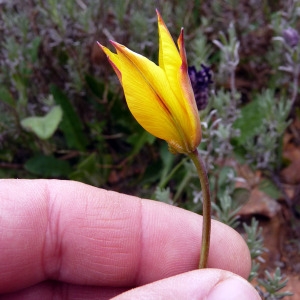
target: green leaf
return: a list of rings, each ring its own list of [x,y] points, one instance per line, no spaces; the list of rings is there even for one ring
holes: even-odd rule
[[[89,184],[96,186],[100,186],[104,184],[107,180],[109,173],[109,168],[102,168],[101,165],[110,165],[112,160],[110,155],[101,154],[99,157],[96,153],[92,153],[78,164],[75,168],[75,171],[70,174],[69,177],[72,180],[83,182]]]
[[[41,117],[29,117],[22,120],[21,121],[21,125],[24,129],[32,132],[36,134],[39,138],[44,140],[48,139],[53,135],[62,119],[63,113],[61,107],[58,105],[52,108],[45,116]]]
[[[234,168],[227,166],[222,167],[224,168],[220,168],[218,176],[218,182],[217,180],[218,186],[218,188],[220,195],[219,194],[220,198],[222,193],[223,194],[225,190],[233,190],[234,188],[234,183],[231,178],[235,177],[235,172]]]
[[[85,150],[87,144],[87,140],[84,134],[83,130],[83,126],[81,121],[79,117],[76,113],[71,103],[67,97],[59,88],[54,85],[51,85],[50,89],[53,96],[56,102],[56,103],[60,105],[63,111],[63,119],[60,125],[60,127],[63,132],[66,139],[67,143],[70,148],[74,148],[82,151]]]
[[[133,157],[139,153],[143,147],[147,144],[153,144],[156,138],[152,135],[147,132],[148,131],[142,130],[141,132],[132,134],[132,135],[127,138],[127,142],[129,142],[133,147],[131,151],[128,155],[128,157]]]
[[[30,46],[29,53],[30,57],[32,62],[35,63],[38,59],[38,55],[39,49],[42,39],[41,37],[35,37],[32,41]]]
[[[71,170],[70,164],[66,161],[60,160],[51,155],[52,156],[46,156],[42,154],[30,158],[30,159],[26,162],[24,166],[26,170],[33,174],[47,178],[67,177]]]
[[[250,191],[248,189],[242,188],[237,188],[233,190],[232,197],[233,201],[239,205],[244,205],[249,199],[250,195]]]
[[[27,90],[29,85],[28,78],[24,77],[26,76],[22,76],[19,74],[13,74],[12,77],[13,82],[17,90],[19,95],[18,102],[17,104],[19,108],[17,109],[21,109],[27,106],[28,101]]]
[[[17,107],[16,106],[16,102],[15,100],[8,89],[4,86],[1,86],[0,89],[0,101],[4,102],[5,103],[13,108]]]
[[[264,111],[259,104],[259,99],[257,99],[244,106],[241,110],[241,117],[236,120],[233,127],[240,130],[240,135],[237,139],[238,144],[242,145],[243,144],[249,139],[254,137],[255,135],[259,134],[260,129],[263,124],[263,120],[265,119],[265,113]]]
[[[94,95],[98,97],[98,98],[102,98],[105,88],[104,83],[99,81],[94,77],[88,74],[86,74],[85,79],[88,86],[90,88]]]
[[[166,179],[168,179],[168,175],[169,175],[173,164],[175,159],[175,155],[174,155],[168,150],[168,146],[167,143],[163,143],[160,149],[159,153],[163,163],[163,166],[161,170],[160,183],[159,181],[158,187],[161,187],[168,182],[165,182]]]
[[[172,202],[171,196],[170,189],[169,187],[165,188],[156,187],[155,194],[155,199],[161,202],[168,203],[166,204],[171,204]]]
[[[259,190],[263,191],[265,193],[270,196],[270,197],[274,199],[280,199],[278,198],[282,197],[282,193],[279,189],[271,180],[267,179],[262,179],[259,184]]]
[[[82,161],[78,164],[77,169],[83,171],[87,172],[88,173],[93,173],[97,171],[98,169],[97,165],[98,163],[96,153],[93,153],[87,157]]]

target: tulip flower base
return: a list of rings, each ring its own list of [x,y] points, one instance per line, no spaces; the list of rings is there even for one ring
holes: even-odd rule
[[[200,262],[198,267],[202,268],[206,267],[208,257],[210,236],[210,200],[209,185],[204,165],[197,151],[199,145],[201,140],[201,127],[199,115],[191,82],[188,72],[188,67],[184,41],[183,28],[177,41],[178,49],[176,46],[163,20],[157,10],[159,39],[159,66],[143,56],[132,51],[123,45],[111,40],[111,43],[116,50],[115,54],[99,43],[100,48],[104,51],[118,78],[123,88],[128,107],[134,117],[143,128],[156,137],[164,140],[168,143],[170,151],[175,154],[180,153],[187,154],[196,166],[202,188],[203,198],[203,231]]]

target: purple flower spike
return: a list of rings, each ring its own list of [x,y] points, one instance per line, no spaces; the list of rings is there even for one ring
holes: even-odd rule
[[[197,106],[197,107],[199,111],[205,109],[208,103],[208,98],[209,86],[213,83],[212,78],[212,73],[210,68],[205,66],[206,65],[201,64],[201,70],[197,72],[196,68],[194,66],[188,67],[188,72],[191,82],[194,93]]]
[[[293,48],[297,46],[299,42],[299,35],[298,31],[290,27],[283,31],[283,37],[285,41],[289,46]]]

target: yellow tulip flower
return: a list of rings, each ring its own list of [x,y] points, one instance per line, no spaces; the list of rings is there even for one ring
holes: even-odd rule
[[[157,12],[158,20],[159,42],[159,65],[132,51],[117,42],[111,41],[116,50],[116,54],[112,52],[107,48],[99,44],[107,56],[123,87],[127,104],[132,114],[142,127],[154,136],[166,140],[172,152],[189,154],[195,151],[201,140],[201,128],[199,116],[188,72],[188,68],[186,54],[184,44],[183,28],[177,42],[179,50],[177,48],[167,28],[158,11]]]

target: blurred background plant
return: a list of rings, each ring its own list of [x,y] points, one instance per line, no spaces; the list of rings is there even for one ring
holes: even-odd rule
[[[253,267],[250,279],[266,299],[281,299],[289,294],[279,291],[285,284],[282,272],[288,272],[289,276],[299,273],[300,183],[297,166],[300,166],[300,114],[298,92],[300,60],[299,25],[300,2],[296,0],[260,1],[242,1],[230,0],[196,1],[174,0],[159,1],[127,0],[122,1],[70,0],[63,1],[51,0],[1,0],[0,8],[0,178],[55,178],[76,180],[97,186],[154,199],[202,213],[201,192],[195,170],[189,160],[171,154],[164,143],[149,135],[134,121],[127,108],[121,88],[105,57],[96,44],[97,40],[107,46],[111,38],[157,62],[158,42],[155,8],[159,9],[173,37],[177,38],[180,28],[184,25],[189,64],[215,82],[201,86],[199,95],[202,105],[200,113],[203,130],[203,140],[199,149],[205,160],[209,174],[213,201],[213,217],[235,228],[246,237],[253,259]],[[266,250],[262,242],[273,239],[284,236],[278,248]],[[281,220],[285,231],[268,236],[267,228],[277,224]],[[268,258],[273,250],[277,253],[276,258]],[[258,223],[253,217],[260,220],[263,229],[259,230]],[[264,199],[268,196],[272,200],[266,205]]]

